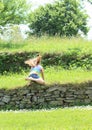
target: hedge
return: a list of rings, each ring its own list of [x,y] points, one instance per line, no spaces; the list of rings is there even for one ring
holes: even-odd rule
[[[9,53],[5,52],[7,53],[0,53],[0,73],[11,72],[19,72],[23,69],[27,69],[27,67],[24,63],[25,60],[29,58],[33,57],[34,54],[32,53],[25,52],[13,53]]]
[[[60,66],[65,69],[77,69],[75,68],[80,67],[86,69],[90,69],[91,71],[92,67],[92,54],[83,54],[79,55],[79,53],[75,51],[71,52],[70,54],[70,52],[66,53],[46,53],[42,55],[43,59],[42,57],[42,64],[44,67],[49,66]],[[24,61],[30,58],[32,58],[36,56],[38,52],[24,52],[10,53],[6,52],[4,53],[0,53],[0,73],[2,74],[6,72],[20,72],[20,71],[28,69],[28,66],[24,64]]]

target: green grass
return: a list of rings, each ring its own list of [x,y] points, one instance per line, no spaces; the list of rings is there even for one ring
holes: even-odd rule
[[[8,112],[0,112],[0,130],[92,130],[92,109],[73,109],[69,108],[67,109],[63,109],[49,110],[31,111],[18,111],[12,112],[14,111]]]
[[[14,52],[29,51],[27,52],[32,51],[36,51],[42,53],[47,53],[47,52],[51,53],[56,52],[56,53],[58,52],[62,53],[60,52],[66,52],[70,50],[71,49],[77,48],[82,53],[88,52],[88,53],[92,51],[92,41],[88,41],[80,38],[71,38],[71,39],[56,37],[45,37],[45,36],[40,38],[32,37],[30,39],[23,41],[17,42],[17,38],[15,43],[15,41],[9,41],[11,42],[7,41],[9,42],[0,41],[0,52]]]
[[[2,75],[0,77],[0,88],[14,88],[21,87],[27,84],[26,80],[25,82],[26,73],[24,74],[25,73],[21,74],[17,74],[16,72],[16,74],[12,73],[14,74]]]
[[[47,81],[47,83],[53,84],[51,83],[63,83],[61,84],[68,83],[78,83],[85,82],[91,80],[92,80],[92,71],[89,71],[80,69],[72,70],[68,70],[62,69],[58,67],[50,67],[52,68],[47,68],[45,71],[45,77]]]
[[[92,80],[92,71],[82,70],[78,69],[74,70],[65,70],[60,67],[49,67],[51,68],[47,68],[44,70],[45,80],[47,84],[59,83],[63,84],[64,83],[78,83],[85,82],[91,80]],[[17,74],[12,73],[14,74],[2,75],[0,77],[0,88],[11,88],[22,87],[27,84],[28,84],[28,81],[25,81],[25,77],[28,77],[26,76],[30,73],[29,72],[27,73],[23,72],[23,73],[18,74],[16,73]]]

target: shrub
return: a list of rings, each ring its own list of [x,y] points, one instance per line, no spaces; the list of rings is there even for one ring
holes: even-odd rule
[[[63,53],[47,53],[43,54],[42,63],[42,64],[44,67],[49,66],[58,66],[58,65],[65,69],[75,69],[80,67],[84,69],[92,69],[92,54],[80,54],[80,50],[76,49],[71,49],[73,50],[70,50],[62,54]],[[33,57],[37,55],[38,52],[22,52],[20,53],[0,53],[0,73],[2,73],[2,74],[6,72],[19,72],[23,70],[25,70],[29,67],[28,66],[24,64],[24,62],[25,60]]]

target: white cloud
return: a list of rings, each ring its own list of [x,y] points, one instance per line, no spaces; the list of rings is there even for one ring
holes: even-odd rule
[[[85,2],[85,8],[87,12],[87,13],[89,16],[89,20],[88,24],[91,25],[92,25],[92,5],[90,3],[86,2]]]
[[[90,3],[86,2],[85,3],[85,8],[87,12],[88,16],[89,14],[88,25],[90,29],[88,33],[88,39],[91,40],[92,40],[92,5]]]
[[[30,0],[28,1],[32,3],[32,8],[33,10],[39,6],[41,5],[45,5],[45,4],[54,2],[54,0]]]
[[[35,6],[35,4],[39,6],[39,5],[43,5],[47,3],[51,3],[55,0],[29,0],[34,4]]]

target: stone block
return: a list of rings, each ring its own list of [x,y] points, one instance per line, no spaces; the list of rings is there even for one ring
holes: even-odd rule
[[[84,93],[87,94],[92,94],[92,90],[88,90]]]
[[[50,88],[45,91],[47,92],[52,92],[59,89],[58,88],[57,86],[55,87],[50,87]]]
[[[63,104],[63,103],[62,99],[61,101],[51,101],[50,100],[49,105],[54,106],[59,106]]]
[[[2,102],[8,103],[10,100],[10,96],[6,95],[2,98]]]

